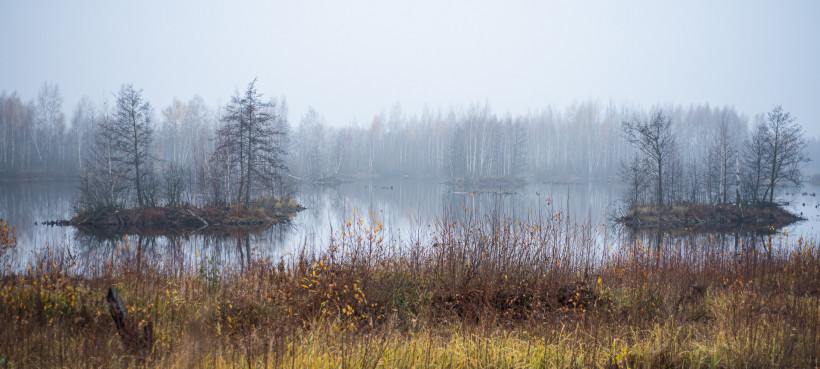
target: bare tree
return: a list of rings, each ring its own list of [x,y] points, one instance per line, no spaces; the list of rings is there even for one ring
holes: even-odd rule
[[[311,106],[305,115],[303,115],[298,128],[298,136],[300,163],[307,168],[303,174],[310,179],[315,179],[323,177],[325,173],[325,163],[326,157],[323,150],[327,146],[325,142],[325,137],[324,118],[319,115]]]
[[[226,152],[223,152],[216,148],[207,161],[203,162],[199,172],[201,177],[200,182],[203,186],[203,191],[206,197],[206,201],[210,204],[219,206],[223,206],[227,204],[229,200],[229,183],[230,161]]]
[[[648,121],[637,119],[631,122],[627,121],[622,124],[626,140],[637,150],[643,153],[647,158],[647,162],[649,166],[656,185],[656,203],[659,207],[663,207],[664,199],[664,169],[671,163],[666,163],[674,156],[676,149],[676,143],[671,128],[671,119],[666,116],[663,112],[658,110]]]
[[[78,103],[72,118],[71,129],[71,137],[75,146],[77,162],[77,168],[83,168],[87,156],[89,151],[89,142],[93,143],[92,135],[96,125],[97,113],[93,105],[87,96],[83,96]]]
[[[185,134],[186,125],[191,123],[187,121],[189,111],[188,104],[174,98],[172,104],[161,111],[162,121],[160,129],[160,145],[166,155],[162,159],[176,163],[180,163],[187,159],[187,155],[190,147],[190,142],[193,138],[191,134]]]
[[[32,140],[38,158],[44,169],[50,169],[58,160],[63,161],[65,156],[62,152],[66,128],[64,115],[61,110],[63,102],[58,85],[54,84],[44,83],[38,92],[36,108],[35,130]],[[47,142],[45,145],[42,141]]]
[[[172,162],[165,167],[163,171],[163,181],[162,188],[166,206],[180,206],[183,202],[183,194],[185,191],[187,186],[186,179],[188,176],[187,170],[179,164]]]
[[[735,158],[736,151],[734,135],[736,135],[730,127],[725,112],[716,125],[712,134],[712,142],[708,149],[707,162],[707,184],[708,194],[710,202],[715,202],[724,203],[728,202],[728,194],[730,190],[731,181],[730,180],[732,168]]]
[[[781,105],[777,105],[768,113],[765,127],[766,137],[766,144],[768,185],[764,197],[768,194],[769,202],[773,202],[774,192],[777,187],[786,181],[800,186],[802,180],[801,165],[809,160],[805,153],[806,142],[800,125],[795,123],[795,118],[783,110]]]
[[[118,158],[127,170],[126,174],[129,181],[133,182],[137,198],[137,204],[142,207],[149,203],[152,191],[147,187],[152,180],[153,160],[151,153],[154,129],[150,104],[142,99],[142,90],[135,90],[132,84],[122,86],[116,97],[116,108],[112,130],[115,141],[115,148],[122,153]]]
[[[353,151],[352,142],[353,138],[353,134],[350,129],[343,128],[338,130],[333,140],[332,152],[331,156],[332,160],[332,171],[334,176],[338,176],[342,168],[343,163],[349,162],[349,157]]]
[[[765,123],[760,122],[752,133],[747,139],[744,145],[743,162],[744,173],[743,182],[745,197],[755,203],[763,201],[761,190],[765,182],[766,148],[766,139],[767,135]]]
[[[282,163],[288,163],[293,159],[291,154],[294,144],[291,135],[291,128],[288,120],[289,110],[286,98],[283,95],[280,99],[272,98],[271,103],[275,108],[275,121],[273,124],[275,134],[272,140],[273,145],[278,148],[281,155],[280,159]],[[287,169],[287,164],[282,164],[278,170],[284,172],[273,177],[275,181],[274,185],[275,187],[271,193],[273,197],[287,198],[293,198],[298,190],[298,187],[294,177],[284,174]]]
[[[632,160],[628,162],[622,162],[619,168],[618,173],[621,177],[627,180],[628,189],[624,196],[624,199],[630,209],[637,210],[641,196],[647,188],[648,184],[646,180],[646,171],[647,167],[645,161],[642,161],[636,153]]]
[[[91,146],[89,159],[84,162],[83,172],[80,177],[78,205],[78,210],[91,210],[101,208],[109,208],[119,206],[124,202],[128,189],[128,185],[124,180],[128,169],[122,166],[121,152],[117,147],[113,120],[104,109],[99,124],[95,127],[94,140]]]

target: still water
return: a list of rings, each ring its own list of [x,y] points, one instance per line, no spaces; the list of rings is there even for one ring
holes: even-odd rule
[[[38,224],[44,221],[70,218],[73,212],[72,203],[76,187],[75,182],[44,182],[0,183],[0,217],[16,228],[19,246],[15,255],[10,255],[14,269],[24,268],[36,254],[52,249],[68,249],[73,257],[87,260],[127,242],[144,247],[146,253],[186,260],[204,255],[219,259],[221,265],[242,265],[253,255],[275,259],[298,250],[317,250],[325,248],[348,220],[382,223],[387,242],[398,244],[429,240],[433,235],[436,223],[448,220],[459,221],[471,216],[479,221],[499,214],[505,218],[534,221],[541,214],[558,210],[573,222],[588,222],[594,226],[596,240],[602,244],[618,244],[623,231],[609,220],[616,211],[623,187],[619,182],[534,183],[506,192],[483,192],[475,193],[456,191],[435,180],[361,180],[332,187],[302,186],[297,199],[307,209],[296,216],[290,224],[277,225],[264,232],[240,237],[194,235],[172,238],[158,237],[145,240],[133,235],[128,239],[102,239],[81,234],[72,227],[52,227]],[[779,238],[813,240],[820,234],[820,197],[811,195],[820,192],[820,185],[806,185],[801,189],[784,191],[779,199],[789,202],[789,210],[808,219],[782,229]]]

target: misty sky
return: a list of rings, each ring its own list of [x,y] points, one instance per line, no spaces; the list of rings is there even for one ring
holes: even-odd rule
[[[13,0],[0,2],[0,91],[16,91],[25,99],[34,98],[43,82],[58,83],[65,98],[63,109],[69,116],[84,93],[96,100],[110,96],[123,83],[132,82],[159,111],[176,97],[186,101],[197,93],[213,106],[227,102],[231,94],[257,76],[259,90],[269,96],[285,96],[290,106],[291,123],[295,124],[311,105],[332,125],[369,124],[375,114],[400,102],[405,113],[420,114],[425,104],[434,109],[487,101],[496,113],[525,113],[551,104],[560,108],[589,98],[649,107],[658,103],[732,105],[749,116],[781,103],[811,135],[820,135],[820,1],[555,1],[486,2],[474,1],[288,1],[33,1]]]

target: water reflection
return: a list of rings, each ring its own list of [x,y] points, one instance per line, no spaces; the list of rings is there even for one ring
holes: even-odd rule
[[[226,268],[242,272],[252,265],[252,261],[262,259],[277,260],[286,254],[283,249],[269,245],[281,245],[283,237],[293,230],[287,223],[273,226],[268,232],[256,234],[247,233],[214,235],[195,234],[191,235],[157,236],[129,235],[118,237],[105,237],[79,232],[75,233],[75,243],[59,249],[59,258],[82,274],[103,275],[106,268],[114,264],[144,271],[147,267],[166,273],[180,273],[191,268],[203,271]],[[43,255],[39,251],[31,255]]]
[[[801,191],[794,191],[783,198],[791,203],[790,210],[809,219],[772,235],[760,234],[741,229],[731,232],[707,231],[699,233],[680,232],[658,229],[632,233],[606,221],[622,191],[618,182],[552,183],[532,183],[513,190],[475,192],[455,191],[442,183],[429,180],[371,180],[343,184],[336,187],[302,187],[297,200],[308,209],[300,214],[289,224],[280,224],[258,233],[234,234],[211,234],[197,233],[171,237],[140,237],[135,235],[104,238],[86,235],[69,227],[49,227],[35,224],[43,221],[69,218],[72,213],[71,203],[77,184],[72,182],[19,183],[0,183],[0,216],[16,227],[20,246],[15,258],[17,268],[25,267],[34,256],[46,249],[59,247],[69,250],[69,258],[86,260],[89,266],[115,254],[118,249],[139,250],[133,261],[142,266],[160,263],[176,270],[205,262],[217,263],[222,267],[245,269],[256,258],[275,260],[304,249],[310,252],[325,249],[347,220],[360,218],[364,221],[382,223],[388,242],[425,244],[434,234],[436,224],[445,221],[480,221],[489,224],[504,218],[532,224],[557,212],[571,223],[588,223],[592,241],[602,246],[617,247],[639,243],[647,247],[679,247],[683,251],[695,244],[738,252],[752,248],[762,250],[772,244],[795,243],[795,237],[815,238],[817,232],[815,228],[820,222],[820,199],[801,195],[820,191],[820,186],[809,187]]]
[[[726,257],[738,259],[744,255],[752,253],[765,255],[769,257],[791,251],[798,247],[814,245],[816,236],[806,237],[799,235],[794,235],[787,231],[777,231],[745,230],[741,227],[730,231],[717,229],[711,232],[702,231],[698,232],[666,229],[661,227],[657,227],[653,229],[630,230],[625,228],[619,239],[621,247],[642,250],[662,251],[666,250],[680,253],[679,257],[702,255],[707,252],[719,257]]]

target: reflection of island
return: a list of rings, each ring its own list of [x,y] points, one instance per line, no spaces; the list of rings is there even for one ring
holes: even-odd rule
[[[137,234],[117,235],[103,233],[75,232],[76,245],[82,246],[65,254],[70,265],[80,265],[91,273],[101,270],[114,259],[127,262],[132,271],[142,270],[144,272],[149,268],[164,269],[171,272],[179,273],[192,268],[197,270],[219,266],[231,266],[241,271],[251,267],[253,260],[277,260],[288,250],[284,246],[288,236],[292,235],[295,225],[290,222],[273,224],[265,229],[259,228],[237,227],[212,228],[193,233],[176,234],[160,233],[150,234],[145,232]]]
[[[790,250],[794,249],[794,243],[789,240],[788,232],[778,233],[770,229],[762,229],[758,228],[746,229],[742,225],[732,229],[720,229],[703,227],[697,228],[666,228],[659,226],[634,229],[627,228],[625,233],[621,234],[620,245],[629,250],[652,250],[661,254],[665,253],[691,260],[707,255],[717,259],[727,256],[736,260],[741,260],[744,254],[753,254],[762,253],[770,257],[784,250]]]

